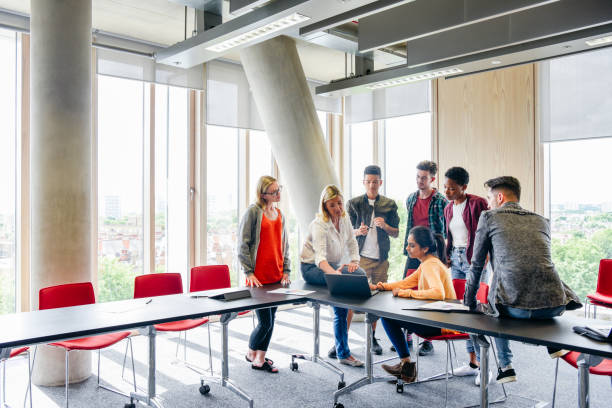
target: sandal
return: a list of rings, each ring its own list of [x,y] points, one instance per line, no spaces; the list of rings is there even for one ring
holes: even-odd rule
[[[265,361],[262,366],[251,365],[252,369],[258,370],[262,370],[267,371],[271,373],[277,373],[279,372],[277,368],[272,365],[267,362],[269,361]]]
[[[273,360],[270,359],[266,357],[265,360],[265,361],[271,365],[275,365],[274,364]],[[248,362],[252,363],[254,361],[250,359],[249,359],[247,354],[246,356],[245,354],[245,360]]]

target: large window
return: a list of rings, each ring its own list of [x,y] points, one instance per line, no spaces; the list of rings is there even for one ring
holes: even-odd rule
[[[399,238],[391,240],[391,247],[389,255],[390,268],[389,273],[390,280],[399,280],[403,275],[403,271],[406,258],[403,254],[403,245],[406,226],[407,213],[405,203],[407,196],[416,190],[416,165],[423,160],[431,159],[431,113],[425,113],[388,119],[384,120],[384,136],[385,154],[383,175],[385,195],[396,200],[400,217],[400,227]]]
[[[144,103],[148,89],[142,82],[103,76],[98,76],[98,267],[99,293],[98,297],[100,301],[129,298],[133,296],[133,277],[143,273],[143,165]]]
[[[207,230],[207,264],[227,264],[230,268],[233,284],[237,282],[238,263],[236,255],[239,214],[239,170],[242,169],[239,158],[239,129],[233,128],[208,125],[207,130]]]
[[[349,185],[348,196],[352,197],[362,193],[363,189],[363,171],[365,167],[374,163],[373,156],[373,121],[354,124],[348,126],[349,144]]]
[[[16,153],[18,100],[17,95],[18,84],[17,77],[17,37],[16,33],[0,29],[0,186],[0,314],[11,313],[16,311],[16,208]]]
[[[600,258],[612,258],[612,196],[607,185],[609,177],[612,172],[612,163],[609,156],[612,151],[612,138],[563,142],[550,144],[550,211],[552,239],[553,260],[562,279],[583,298],[588,293],[595,291]]]
[[[254,202],[256,198],[256,189],[257,183],[260,177],[266,175],[273,176],[273,160],[271,148],[269,140],[265,132],[250,130],[249,135],[249,204]]]

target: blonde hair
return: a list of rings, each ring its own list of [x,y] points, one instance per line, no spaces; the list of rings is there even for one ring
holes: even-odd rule
[[[259,207],[263,209],[266,205],[266,201],[264,198],[267,188],[278,180],[271,176],[261,176],[258,181],[256,189],[256,199],[255,204]]]
[[[334,185],[326,185],[322,191],[320,201],[320,211],[319,215],[326,223],[331,218],[329,213],[325,205],[326,202],[333,199],[339,197],[343,199],[343,195],[338,187]],[[342,216],[344,217],[346,214],[343,209]]]

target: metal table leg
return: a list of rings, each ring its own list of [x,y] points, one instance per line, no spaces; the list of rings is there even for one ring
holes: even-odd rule
[[[222,371],[221,376],[207,375],[202,375],[200,379],[201,380],[200,393],[204,395],[210,393],[210,386],[206,383],[209,382],[216,383],[228,389],[249,403],[249,407],[253,408],[254,402],[251,397],[229,378],[228,337],[228,325],[230,321],[237,317],[237,312],[222,314],[220,320],[222,327]]]
[[[581,353],[577,360],[578,372],[578,408],[589,408],[589,371],[590,367],[598,365],[603,361],[603,357],[595,356],[587,354]]]
[[[339,375],[340,379],[338,385],[338,389],[342,388],[346,385],[344,381],[344,372],[333,364],[321,358],[320,353],[320,304],[316,302],[308,302],[307,305],[313,309],[313,351],[312,355],[295,354],[291,356],[291,361],[290,368],[293,372],[298,370],[298,364],[295,359],[310,361],[323,367]]]
[[[395,376],[373,376],[373,360],[371,351],[373,334],[372,325],[374,316],[369,313],[366,313],[365,325],[366,329],[366,349],[365,355],[366,359],[365,364],[366,372],[366,376],[361,378],[345,387],[339,390],[334,393],[334,408],[343,408],[343,404],[339,403],[338,400],[340,396],[369,384],[380,382],[393,381],[397,379]]]
[[[142,334],[147,336],[149,341],[148,372],[148,381],[147,394],[143,394],[138,392],[130,392],[130,403],[125,405],[125,408],[134,408],[136,402],[152,408],[162,408],[163,406],[156,394],[156,330],[154,326],[148,326],[139,330]]]

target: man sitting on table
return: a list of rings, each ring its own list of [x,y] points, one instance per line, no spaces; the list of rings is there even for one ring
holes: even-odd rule
[[[546,319],[561,315],[566,309],[571,310],[582,307],[575,293],[561,281],[552,261],[551,253],[550,224],[546,218],[522,208],[519,204],[521,189],[519,181],[515,177],[505,176],[488,180],[484,186],[488,188],[487,199],[490,210],[483,212],[479,220],[474,243],[473,254],[463,302],[472,309],[476,308],[476,297],[483,268],[489,253],[493,276],[488,298],[487,313],[496,316],[505,316],[522,319]],[[516,374],[511,364],[512,355],[507,339],[495,338],[500,367],[498,370],[497,383],[516,381]],[[568,352],[563,350],[548,350],[553,359]],[[479,359],[479,347],[475,349]],[[471,337],[475,342],[476,336]]]

